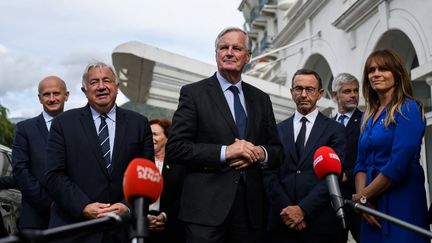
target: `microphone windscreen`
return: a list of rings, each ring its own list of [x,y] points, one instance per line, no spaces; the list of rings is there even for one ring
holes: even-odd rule
[[[126,199],[129,203],[133,205],[134,199],[138,197],[143,197],[148,199],[150,204],[151,203],[155,202],[159,197],[162,191],[163,185],[163,179],[158,169],[154,163],[149,160],[142,158],[134,158],[129,164],[125,172],[123,182],[123,189],[124,195]]]
[[[342,171],[342,168],[340,160],[338,156],[335,151],[331,148],[327,146],[322,146],[315,151],[313,165],[314,171],[318,178],[322,179],[329,174],[335,174],[340,175]]]

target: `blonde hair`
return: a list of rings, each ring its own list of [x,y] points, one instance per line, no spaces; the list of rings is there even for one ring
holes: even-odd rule
[[[388,127],[391,123],[395,123],[395,113],[398,112],[403,116],[401,110],[401,106],[406,99],[409,98],[415,100],[421,109],[422,115],[424,118],[424,109],[422,103],[413,97],[412,85],[410,77],[399,55],[393,51],[389,50],[377,50],[370,54],[366,61],[363,72],[363,92],[366,105],[366,109],[362,123],[362,131],[364,128],[369,118],[378,111],[380,105],[378,95],[376,91],[372,89],[368,76],[372,62],[377,64],[379,69],[389,70],[392,74],[394,78],[394,90],[391,101],[387,106],[388,111],[384,123],[385,127]]]

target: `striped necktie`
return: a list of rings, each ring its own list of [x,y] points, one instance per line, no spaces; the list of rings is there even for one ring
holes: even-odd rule
[[[98,135],[103,155],[106,166],[106,167],[109,171],[111,166],[110,149],[109,134],[108,130],[108,126],[106,122],[107,115],[103,113],[103,114],[100,115],[101,121],[101,123],[99,127]]]

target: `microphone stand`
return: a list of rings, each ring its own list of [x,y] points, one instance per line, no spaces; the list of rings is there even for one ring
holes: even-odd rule
[[[350,200],[344,200],[344,202],[352,207],[357,210],[377,217],[388,221],[395,224],[403,227],[410,230],[432,239],[432,232],[429,231],[425,229],[412,224],[399,219],[389,215],[383,213],[373,209],[365,206],[360,203],[354,203]]]
[[[144,239],[148,237],[149,236],[148,225],[147,212],[148,214],[148,202],[146,198],[142,197],[137,197],[134,201],[134,209],[135,217],[134,222],[136,223],[132,225],[131,232],[132,239],[137,241],[133,242],[140,243],[144,243]]]
[[[77,233],[81,233],[86,231],[105,230],[126,223],[130,222],[130,216],[127,214],[123,215],[119,215],[112,213],[110,213],[103,217],[89,220],[72,224],[66,225],[44,230],[24,230],[15,235],[0,239],[0,243],[8,243],[29,242],[33,243],[44,242],[61,238],[72,235]]]

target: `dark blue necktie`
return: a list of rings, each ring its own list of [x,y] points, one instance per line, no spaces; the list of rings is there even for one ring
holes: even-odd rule
[[[107,169],[110,170],[111,163],[110,154],[110,147],[109,136],[108,127],[105,119],[109,117],[105,114],[101,114],[100,116],[101,120],[101,123],[99,127],[98,135],[103,155],[106,166]]]
[[[239,136],[240,140],[241,139],[245,138],[245,135],[247,123],[247,117],[244,109],[240,101],[238,88],[235,86],[230,86],[229,89],[233,94],[234,98],[234,108],[235,120]]]
[[[349,117],[343,114],[341,115],[340,115],[338,119],[339,123],[342,123],[340,124],[345,125],[344,120]]]
[[[296,149],[298,158],[301,158],[305,145],[306,127],[306,122],[308,121],[306,117],[302,117],[300,121],[302,122],[302,125],[298,135],[295,143],[296,145]]]

